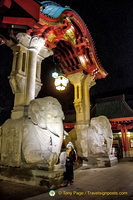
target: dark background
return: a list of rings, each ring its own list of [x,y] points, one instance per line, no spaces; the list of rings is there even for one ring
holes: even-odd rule
[[[97,53],[97,55],[101,63],[103,68],[108,72],[108,76],[104,79],[98,80],[96,82],[97,84],[91,88],[91,101],[94,105],[97,98],[101,98],[118,95],[125,94],[126,100],[129,105],[133,108],[133,41],[133,1],[131,0],[85,0],[78,1],[70,0],[61,1],[57,0],[56,2],[63,6],[68,5],[77,12],[86,24],[93,39]],[[11,70],[12,56],[12,52],[9,48],[4,45],[0,46],[0,115],[1,123],[8,117],[13,106],[13,95],[10,88],[8,78]],[[69,84],[66,90],[62,92],[57,91],[54,87],[53,82],[54,81],[51,77],[51,74],[55,67],[54,65],[53,58],[49,57],[43,61],[42,66],[42,78],[43,86],[38,96],[41,97],[49,95],[58,98],[62,105],[64,110],[69,110],[73,109],[73,87]]]
[[[70,6],[72,8],[80,15],[86,24],[93,39],[96,49],[98,57],[104,69],[108,72],[108,76],[104,79],[100,80],[97,80],[97,84],[92,88],[91,93],[94,97],[101,97],[115,95],[124,93],[129,95],[133,95],[132,88],[133,90],[133,77],[132,79],[133,71],[133,12],[133,0],[126,0],[122,1],[116,0],[104,0],[70,1],[68,0],[63,3],[65,1],[56,1]]]

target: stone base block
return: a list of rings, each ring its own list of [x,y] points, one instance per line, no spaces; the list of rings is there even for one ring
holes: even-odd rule
[[[118,162],[118,160],[115,156],[111,155],[110,156],[99,154],[95,154],[97,155],[91,155],[88,157],[88,161],[83,161],[83,166],[86,166],[90,168],[95,168],[110,167],[116,165]]]
[[[43,186],[46,190],[59,188],[62,184],[64,180],[64,169],[59,169],[57,172],[56,170],[48,171],[44,170],[43,167],[39,169],[32,169],[23,167],[19,168],[12,167],[0,166],[0,179],[5,180],[11,181],[19,183],[27,184],[28,185],[39,186]]]

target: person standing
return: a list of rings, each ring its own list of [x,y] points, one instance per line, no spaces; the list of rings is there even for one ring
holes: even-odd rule
[[[75,152],[73,144],[70,142],[67,144],[67,148],[66,163],[66,174],[67,186],[70,186],[72,184],[74,176],[73,167],[73,165],[76,159],[76,152]]]

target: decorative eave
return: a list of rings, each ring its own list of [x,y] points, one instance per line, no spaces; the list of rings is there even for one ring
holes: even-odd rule
[[[119,130],[119,131],[124,128],[127,128],[125,129],[129,130],[133,129],[133,117],[122,117],[124,118],[119,118],[109,119],[110,122],[112,127],[112,130]]]
[[[111,127],[113,131],[121,131],[121,130],[126,128],[128,130],[133,130],[133,117],[122,117],[124,118],[119,118],[109,119],[111,126]],[[75,124],[75,122],[69,122],[64,123],[64,129],[68,131],[72,130],[74,128]]]
[[[23,23],[23,25],[27,25],[32,27],[33,26],[32,22],[30,25],[29,22],[31,18],[34,23],[35,23],[39,20],[40,12],[40,6],[36,1],[32,0],[23,1],[21,0],[1,0],[0,5],[0,14],[2,10],[3,12],[3,16],[2,23],[15,24],[21,25],[19,23],[19,18],[24,18]],[[19,14],[17,9],[18,7],[21,11]],[[14,17],[16,18],[16,22],[14,21]],[[7,20],[5,19],[9,19],[9,23]],[[12,20],[13,18],[13,22],[11,22]],[[18,15],[20,16],[17,16]],[[24,17],[25,16],[27,17]]]
[[[61,67],[63,71],[66,75],[72,74],[78,72],[83,72],[91,75],[95,77],[95,79],[106,78],[107,74],[102,67],[97,58],[92,40],[89,32],[86,26],[83,21],[80,17],[76,12],[69,8],[64,8],[59,5],[51,1],[47,1],[43,3],[43,7],[40,16],[39,22],[35,25],[28,32],[28,34],[33,35],[37,35],[44,38],[46,42],[45,45],[52,50],[59,61]]]
[[[17,0],[3,0],[1,3],[1,8],[6,8],[9,12],[6,11],[1,23],[3,26],[19,26],[19,25],[28,27],[27,33],[30,35],[36,35],[45,39],[45,46],[52,50],[54,52],[54,56],[59,60],[60,66],[66,75],[72,74],[77,72],[81,72],[92,75],[95,79],[106,78],[107,74],[101,65],[97,58],[92,39],[90,34],[84,22],[76,12],[69,8],[65,7],[65,8],[61,6],[54,2],[46,1],[42,2],[42,6],[32,0],[25,1]],[[15,17],[11,12],[16,8],[15,5],[22,8],[22,13],[18,14],[15,9]]]

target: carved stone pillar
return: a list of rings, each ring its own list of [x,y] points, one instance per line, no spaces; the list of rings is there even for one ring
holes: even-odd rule
[[[67,77],[74,86],[74,103],[76,114],[76,124],[80,124],[84,123],[84,105],[83,98],[84,100],[83,95],[83,81],[85,77],[86,76],[82,73],[78,72],[79,73],[72,74]]]
[[[79,73],[72,74],[67,77],[74,86],[74,104],[76,112],[76,125],[84,124],[88,124],[90,120],[90,96],[89,92],[91,87],[94,85],[95,85],[94,77],[90,75],[85,75],[85,74],[81,72],[77,72]]]
[[[14,107],[11,116],[12,119],[18,119],[22,117],[27,114],[27,107],[29,104],[29,102],[37,96],[42,86],[40,77],[41,71],[41,64],[42,60],[49,56],[53,54],[53,52],[45,47],[44,46],[45,42],[43,38],[36,36],[32,37],[25,33],[20,33],[17,35],[18,43],[18,44],[12,47],[14,54],[12,69],[9,79],[12,90],[15,96],[14,105]]]
[[[36,98],[38,94],[41,89],[42,84],[41,81],[41,66],[42,60],[43,60],[48,57],[54,54],[53,53],[53,52],[46,47],[44,45],[39,52],[37,56],[36,72],[36,77],[35,92],[35,96]]]
[[[2,165],[19,167],[21,163],[21,149],[23,134],[25,130],[22,128],[22,124],[25,124],[25,120],[28,118],[27,111],[28,106],[30,101],[35,98],[38,94],[41,88],[41,81],[40,77],[41,71],[41,63],[43,59],[53,54],[53,52],[44,46],[44,42],[45,42],[43,38],[36,37],[32,37],[24,33],[20,33],[17,35],[18,43],[10,46],[12,48],[14,55],[12,67],[12,71],[9,77],[9,81],[12,89],[12,91],[15,97],[14,103],[14,107],[11,115],[11,119],[8,119],[2,126],[2,148],[1,159]]]
[[[40,50],[44,45],[45,42],[43,38],[37,37],[33,37],[30,42],[30,43],[29,47],[30,45],[28,52],[29,50],[29,60],[28,67],[27,80],[26,97],[26,105],[29,105],[29,102],[35,98],[35,94],[36,78],[37,61],[37,56]]]
[[[95,80],[94,82],[94,77],[90,75],[87,75],[84,80],[83,87],[84,105],[84,113],[85,119],[84,119],[87,124],[89,124],[90,120],[90,104],[91,106],[90,101],[90,88],[96,84]]]
[[[89,95],[90,87],[93,86],[95,84],[94,79],[94,77],[90,75],[86,75],[83,73],[74,73],[76,74],[69,75],[68,78],[70,81],[74,86],[75,93],[74,104],[76,112],[76,123],[75,127],[76,135],[77,138],[76,139],[75,145],[79,156],[83,158],[84,159],[88,159],[88,139],[87,141],[88,135],[88,130],[90,118],[90,93]]]
[[[26,92],[27,76],[28,60],[28,56],[27,47],[25,47],[21,44],[16,44],[18,45],[13,46],[12,50],[13,50],[14,57],[13,58],[12,71],[9,77],[10,86],[11,86],[13,94],[14,94],[14,106],[11,117],[13,118],[11,119],[16,119],[21,118],[24,114],[25,96]]]

